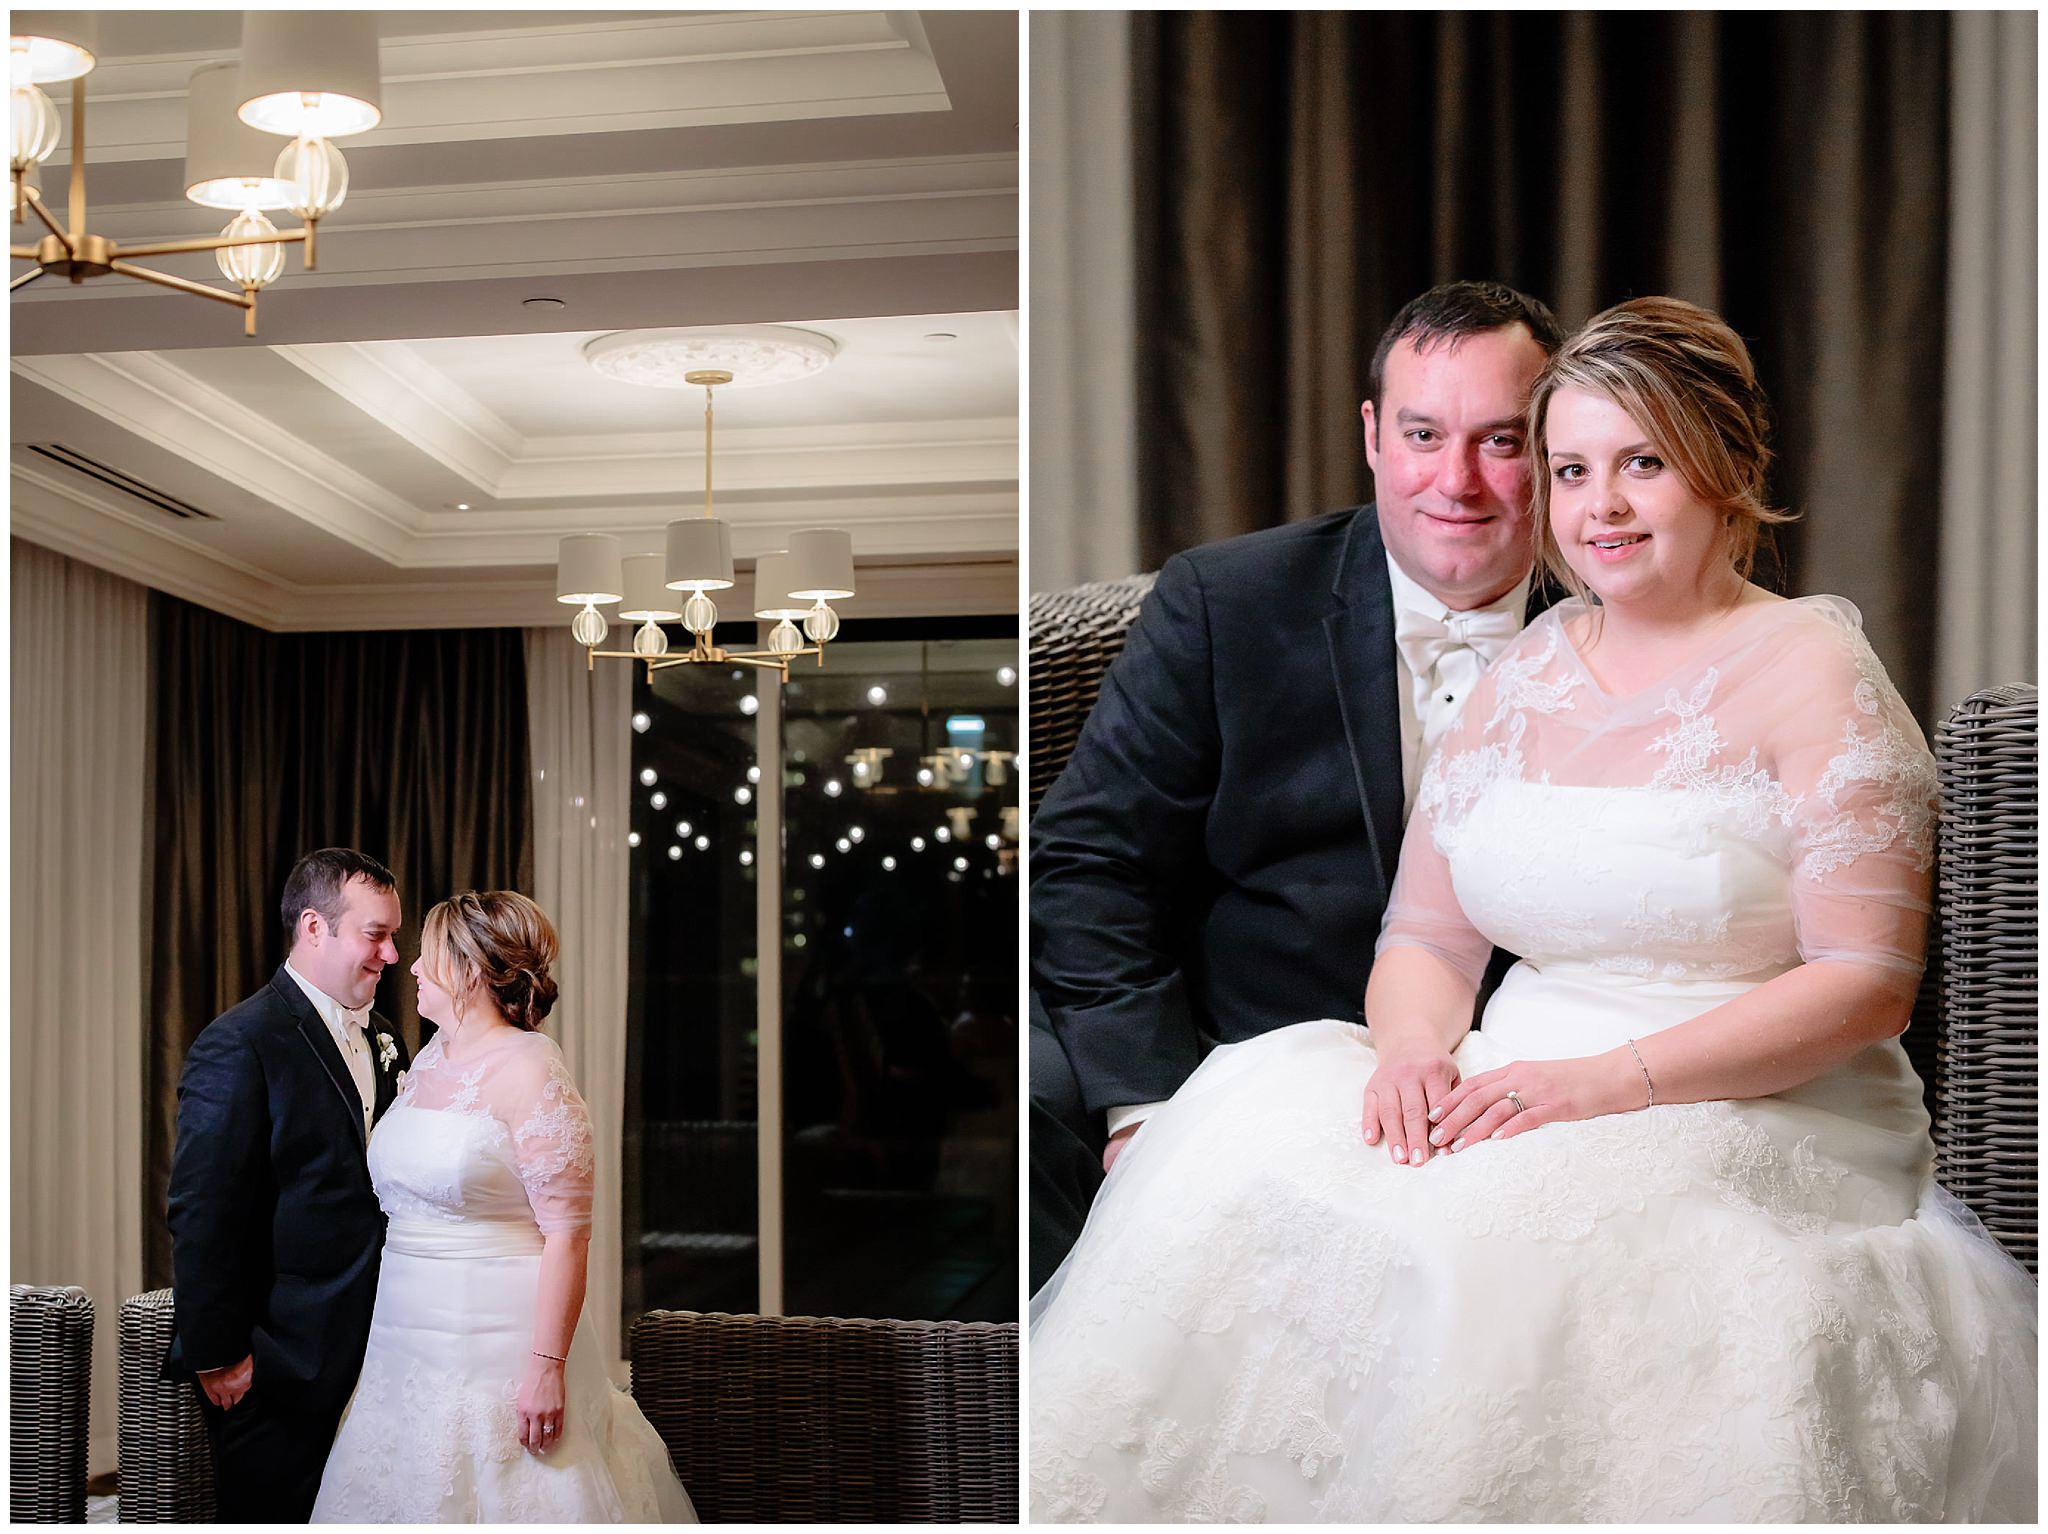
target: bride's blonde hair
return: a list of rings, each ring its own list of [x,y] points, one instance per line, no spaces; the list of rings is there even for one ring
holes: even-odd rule
[[[1691,493],[1723,518],[1725,551],[1735,572],[1747,581],[1764,527],[1794,520],[1793,514],[1768,505],[1765,480],[1773,455],[1768,443],[1768,404],[1742,338],[1720,316],[1683,300],[1659,296],[1630,300],[1597,314],[1554,353],[1533,383],[1527,414],[1533,480],[1532,529],[1538,560],[1582,601],[1590,595],[1564,558],[1549,524],[1551,480],[1547,458],[1547,406],[1558,389],[1573,389],[1606,398],[1623,410],[1647,434]]]
[[[559,996],[550,971],[558,953],[558,936],[547,915],[529,898],[515,891],[461,892],[431,908],[423,922],[421,954],[424,968],[436,985],[458,999],[477,987],[486,991],[507,1020],[526,1031],[537,1031]]]

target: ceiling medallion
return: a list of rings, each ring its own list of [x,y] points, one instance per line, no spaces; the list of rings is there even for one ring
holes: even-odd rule
[[[827,336],[787,326],[761,326],[708,329],[658,329],[615,332],[590,341],[583,349],[586,361],[599,373],[622,382],[651,387],[680,389],[693,386],[688,376],[693,372],[716,371],[731,374],[730,388],[766,387],[809,377],[829,366],[837,355],[837,343]]]

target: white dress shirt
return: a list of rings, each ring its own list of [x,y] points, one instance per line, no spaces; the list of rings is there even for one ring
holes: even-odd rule
[[[375,1102],[375,1076],[366,1032],[369,1008],[349,1009],[319,989],[293,968],[288,960],[284,967],[312,1003],[328,1030],[350,1071],[362,1105],[365,1138],[371,1129]]]
[[[1467,697],[1485,671],[1523,626],[1532,578],[1528,574],[1508,593],[1487,606],[1464,612],[1454,611],[1405,573],[1389,553],[1387,560],[1393,599],[1400,671],[1404,685],[1399,689],[1405,820],[1412,811],[1421,776],[1434,747],[1456,720]],[[1434,665],[1419,673],[1410,661],[1415,647],[1400,640],[1419,629],[1443,631],[1448,639]]]
[[[1405,821],[1412,812],[1421,777],[1431,752],[1452,725],[1484,671],[1523,627],[1533,571],[1502,597],[1484,607],[1464,612],[1454,611],[1403,571],[1389,552],[1387,558],[1397,635],[1398,695]],[[1112,1135],[1125,1125],[1149,1117],[1163,1102],[1113,1107],[1106,1111],[1107,1132]],[[1413,660],[1425,655],[1430,663],[1418,669]]]

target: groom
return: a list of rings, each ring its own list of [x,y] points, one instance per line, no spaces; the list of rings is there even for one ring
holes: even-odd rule
[[[291,870],[281,903],[290,952],[264,988],[212,1021],[188,1051],[179,1086],[178,1132],[169,1188],[176,1328],[164,1372],[197,1378],[214,1460],[222,1521],[307,1522],[330,1447],[365,1354],[385,1226],[365,1161],[368,1131],[391,1102],[408,1057],[394,1027],[369,1011],[382,972],[398,961],[399,902],[392,873],[362,852],[334,847],[306,854]]]
[[[1564,336],[1547,306],[1496,282],[1452,282],[1403,307],[1379,341],[1361,414],[1375,503],[1191,550],[1167,560],[1068,762],[1032,821],[1032,1284],[1041,1287],[1074,1242],[1105,1171],[1140,1125],[1196,1069],[1206,1040],[1228,1043],[1311,1018],[1360,1018],[1365,983],[1422,766],[1479,676],[1524,623],[1531,585],[1530,472],[1521,413],[1531,382]]]

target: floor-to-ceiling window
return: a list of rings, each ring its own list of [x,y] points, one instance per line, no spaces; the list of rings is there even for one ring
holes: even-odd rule
[[[654,1307],[922,1318],[1013,1319],[1016,1310],[1018,704],[1016,619],[1007,618],[848,623],[821,667],[800,660],[782,690],[768,674],[681,666],[636,684],[633,930],[623,1302],[627,1318]],[[765,1068],[780,1118],[763,1137],[756,1117]],[[759,1016],[779,1018],[775,1049],[760,1049]],[[763,966],[756,930],[774,930],[779,951]],[[781,835],[782,858],[760,842],[764,821]],[[768,1186],[768,1230],[757,1211]]]

